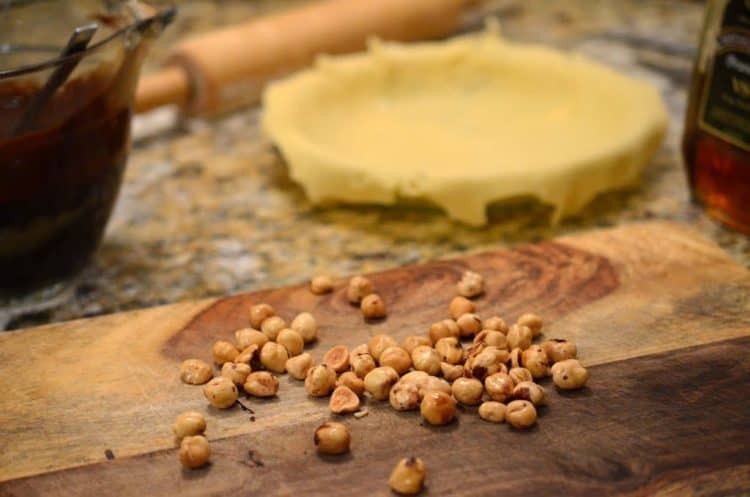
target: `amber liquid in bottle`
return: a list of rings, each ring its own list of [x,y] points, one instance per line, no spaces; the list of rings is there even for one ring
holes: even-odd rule
[[[708,213],[730,227],[750,234],[750,0],[711,0],[707,7],[701,45],[694,69],[683,138],[683,154],[694,200],[706,207]]]

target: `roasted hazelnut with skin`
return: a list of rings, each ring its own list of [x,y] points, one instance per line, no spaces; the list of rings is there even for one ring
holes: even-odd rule
[[[359,408],[360,404],[360,400],[356,393],[346,386],[342,385],[335,388],[329,402],[329,407],[332,412],[338,414],[356,412]]]
[[[426,472],[424,464],[420,458],[410,457],[401,460],[393,470],[389,478],[389,486],[396,493],[404,495],[414,495],[419,493],[422,489]]]
[[[405,338],[403,342],[403,348],[410,354],[412,354],[413,350],[419,346],[423,346],[432,347],[433,342],[426,336],[421,336],[413,335]]]
[[[459,328],[461,337],[469,337],[474,335],[482,330],[482,323],[480,318],[477,314],[471,313],[467,313],[458,317],[456,321]]]
[[[533,377],[528,369],[521,367],[515,367],[511,368],[508,374],[516,385],[522,382],[529,382],[533,381]]]
[[[382,366],[374,369],[365,376],[364,381],[366,391],[376,400],[383,400],[388,399],[390,391],[393,385],[398,381],[399,377],[398,373],[391,367]]]
[[[444,425],[451,422],[455,417],[456,407],[456,403],[451,395],[441,391],[432,390],[425,393],[420,405],[420,411],[423,418],[429,423],[433,425]]]
[[[481,403],[484,390],[482,382],[474,378],[457,378],[452,385],[452,391],[453,395],[458,402],[462,404],[472,406]]]
[[[185,437],[199,435],[203,434],[206,428],[206,422],[204,417],[201,413],[193,411],[188,411],[180,414],[175,420],[172,428],[176,438],[181,439]]]
[[[266,319],[275,315],[275,311],[271,305],[264,303],[263,303],[252,306],[250,309],[250,323],[251,327],[256,329],[260,329],[261,325]]]
[[[524,367],[529,370],[535,379],[547,377],[549,373],[549,361],[546,354],[540,345],[531,345],[531,346],[522,352],[522,359]]]
[[[367,320],[384,318],[387,314],[385,304],[381,296],[374,293],[363,298],[360,305],[362,315]]]
[[[500,372],[489,376],[484,380],[484,385],[488,395],[493,401],[504,402],[512,398],[513,394],[514,386],[513,380],[505,373]]]
[[[262,398],[273,397],[278,393],[279,385],[278,379],[270,373],[266,371],[259,371],[249,374],[243,387],[245,392],[253,396]]]
[[[429,331],[429,337],[433,344],[436,344],[440,339],[444,338],[453,337],[458,339],[460,336],[460,331],[455,321],[451,319],[447,319],[431,324]]]
[[[309,370],[313,365],[314,361],[310,353],[303,353],[299,355],[288,359],[285,367],[290,376],[298,380],[304,380],[306,377]]]
[[[519,348],[523,350],[527,349],[531,345],[533,337],[530,329],[525,326],[514,324],[516,325],[511,326],[506,336],[507,340],[508,348],[512,349]]]
[[[199,385],[207,383],[213,376],[213,370],[209,364],[199,359],[188,359],[182,362],[180,370],[180,378],[182,382],[193,385]]]
[[[411,358],[408,352],[400,347],[397,346],[393,347],[389,347],[382,352],[379,359],[379,364],[382,366],[390,366],[400,375],[406,373],[411,368],[412,364]]]
[[[567,390],[579,389],[586,385],[589,375],[587,370],[575,359],[568,359],[554,364],[551,369],[554,384],[560,389]]]
[[[236,385],[243,385],[247,377],[251,373],[251,369],[249,365],[244,363],[229,363],[229,362],[222,365],[221,376],[228,378]]]
[[[359,377],[352,371],[348,371],[340,375],[337,380],[336,386],[346,386],[357,395],[359,396],[363,394],[365,389],[363,379]]]
[[[279,332],[287,327],[286,322],[281,317],[277,316],[272,316],[263,321],[261,325],[261,331],[272,341],[276,340]]]
[[[389,335],[383,334],[378,334],[371,338],[368,344],[368,349],[371,356],[377,361],[379,361],[381,355],[384,350],[390,347],[398,346],[398,344],[394,338]]]
[[[337,378],[334,370],[323,364],[310,368],[305,379],[305,388],[308,394],[315,397],[323,397],[329,395],[335,387]]]
[[[356,351],[355,348],[350,356],[351,369],[359,378],[363,378],[377,366],[374,359],[367,351]]]
[[[531,427],[536,423],[537,415],[536,409],[531,402],[524,400],[515,400],[507,404],[505,416],[506,421],[515,428],[520,429],[525,429]]]
[[[260,352],[260,362],[265,368],[273,372],[280,373],[285,373],[286,362],[289,357],[287,350],[283,345],[268,341],[263,347]]]
[[[197,435],[193,436],[186,436],[181,442],[179,452],[179,460],[184,467],[191,469],[195,469],[206,465],[209,461],[211,454],[210,446],[208,440],[203,435]]]
[[[308,312],[302,312],[295,317],[290,324],[290,328],[296,331],[303,339],[304,343],[310,343],[318,339],[318,325],[313,315]]]
[[[347,347],[343,345],[337,345],[328,350],[324,355],[322,363],[328,366],[337,373],[345,371],[349,368],[350,365],[349,352]]]
[[[449,312],[451,316],[456,321],[461,315],[469,313],[474,313],[476,309],[474,303],[464,297],[458,296],[453,298],[449,305]]]
[[[526,400],[532,402],[536,407],[546,404],[546,393],[543,387],[533,382],[527,382],[521,382],[514,387],[512,397],[516,400]]]
[[[289,356],[292,357],[301,354],[304,349],[304,341],[300,334],[296,331],[289,328],[285,328],[280,331],[277,336],[276,342],[286,348]]]
[[[319,454],[330,455],[337,455],[349,452],[351,439],[348,428],[344,424],[335,422],[326,422],[321,425],[315,430],[314,437],[314,443]]]
[[[252,328],[244,328],[235,331],[234,335],[238,346],[238,349],[242,351],[251,345],[255,344],[260,348],[268,341],[268,337],[260,331]]]
[[[543,323],[542,317],[532,313],[526,313],[517,318],[516,324],[528,327],[531,331],[533,337],[537,337],[541,335]]]
[[[318,295],[322,295],[333,291],[334,285],[332,278],[326,275],[319,275],[314,277],[313,277],[310,283],[310,289],[313,294]]]
[[[389,400],[390,404],[395,410],[400,411],[414,410],[418,408],[420,404],[420,400],[419,389],[416,383],[407,381],[408,382],[398,381],[391,389],[389,393]]]
[[[542,347],[548,358],[551,364],[570,359],[575,359],[577,356],[577,348],[575,344],[563,339],[550,339],[542,343]]]
[[[374,286],[370,280],[362,276],[354,276],[349,281],[347,289],[347,298],[351,304],[360,304],[363,299],[374,292]]]
[[[446,362],[450,364],[458,364],[464,361],[464,351],[458,339],[453,337],[439,339],[434,348],[440,357],[442,362]]]
[[[481,419],[495,423],[500,423],[504,422],[506,413],[506,405],[496,401],[488,401],[482,403],[478,409],[478,413]]]
[[[456,365],[445,362],[441,362],[441,371],[444,378],[446,380],[449,382],[453,381],[464,376],[464,365]]]
[[[259,362],[260,352],[260,347],[256,344],[252,344],[247,347],[235,358],[234,362],[239,363],[246,364],[252,368],[253,366],[253,362]]]
[[[505,364],[508,358],[507,351],[493,347],[486,347],[482,352],[466,361],[465,369],[469,375],[480,380],[484,380],[488,376],[498,372],[507,370]]]
[[[493,346],[502,349],[508,349],[507,340],[505,334],[495,330],[484,329],[477,334],[474,338],[473,343],[480,343],[484,344],[488,346]]]
[[[459,295],[468,298],[473,298],[481,295],[484,291],[484,281],[481,275],[473,271],[465,271],[457,285],[457,291]]]
[[[509,330],[508,326],[503,319],[497,316],[493,316],[483,321],[483,327],[488,330],[498,331],[506,335]]]
[[[235,384],[227,378],[219,376],[213,379],[206,384],[203,391],[206,398],[212,406],[222,409],[232,407],[237,400],[238,396],[238,390]]]
[[[411,354],[411,358],[414,369],[428,373],[430,375],[438,375],[441,371],[441,357],[436,350],[429,346],[421,345],[412,350]]]
[[[232,344],[226,341],[221,340],[214,343],[212,347],[212,356],[215,363],[219,365],[222,365],[227,362],[232,362],[240,353],[238,349]]]

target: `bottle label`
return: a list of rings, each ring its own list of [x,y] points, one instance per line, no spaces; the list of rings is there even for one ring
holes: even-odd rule
[[[740,0],[732,0],[728,4],[723,16],[721,29],[717,38],[717,48],[707,73],[707,79],[700,107],[699,123],[702,128],[730,143],[743,149],[750,150],[750,1]]]

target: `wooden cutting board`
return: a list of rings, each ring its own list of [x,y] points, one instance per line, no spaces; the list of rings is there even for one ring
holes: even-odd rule
[[[549,242],[393,270],[371,276],[389,306],[388,319],[369,326],[345,300],[342,280],[333,294],[315,297],[303,286],[169,306],[43,327],[0,335],[0,496],[85,495],[97,496],[390,495],[385,482],[397,459],[410,455],[422,456],[428,468],[426,495],[625,495],[734,495],[750,491],[750,273],[730,260],[720,249],[683,227],[658,222],[593,232]],[[321,340],[311,351],[317,359],[333,344],[356,345],[383,331],[399,338],[426,331],[430,323],[445,317],[457,277],[468,267],[485,275],[488,293],[477,302],[482,315],[499,314],[509,320],[530,309],[546,317],[545,336],[576,340],[582,361],[592,368],[588,389],[561,395],[547,382],[551,406],[542,410],[538,425],[527,433],[481,421],[472,409],[461,409],[458,422],[444,427],[423,426],[417,413],[397,413],[385,404],[369,401],[367,418],[344,417],[354,437],[350,456],[323,459],[315,454],[311,436],[316,425],[330,418],[326,400],[307,398],[301,383],[282,376],[279,399],[245,401],[256,411],[253,418],[238,408],[222,411],[207,407],[200,388],[184,385],[178,379],[178,363],[187,357],[209,358],[209,344],[246,324],[250,304],[269,301],[286,318],[301,310],[312,310],[321,325]],[[214,454],[212,466],[194,472],[180,469],[170,429],[174,416],[188,408],[206,412]]]

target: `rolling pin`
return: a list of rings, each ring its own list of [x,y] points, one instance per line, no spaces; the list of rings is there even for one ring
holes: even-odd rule
[[[177,103],[187,115],[211,116],[258,101],[265,83],[309,64],[321,53],[334,54],[352,52],[364,49],[368,38],[374,35],[386,40],[410,41],[447,36],[459,27],[464,9],[479,0],[322,0],[300,7],[194,37],[178,44],[169,54],[164,68],[139,80],[136,98],[136,111],[141,112],[165,105]]]

